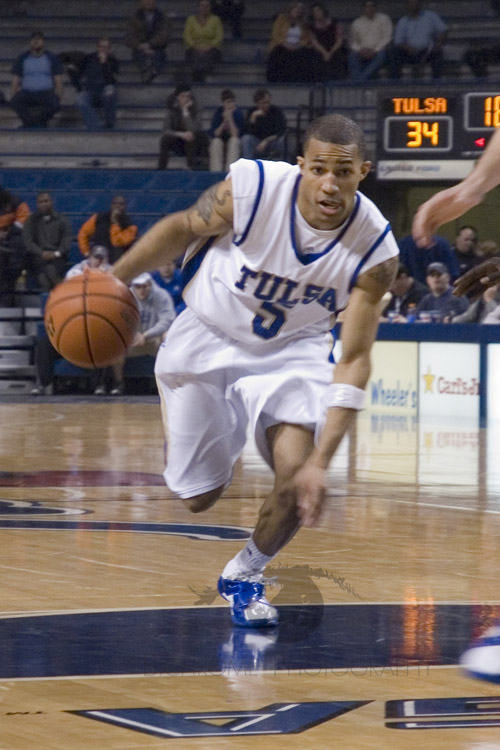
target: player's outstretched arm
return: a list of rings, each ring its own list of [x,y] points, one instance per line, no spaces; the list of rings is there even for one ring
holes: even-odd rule
[[[317,445],[304,465],[295,476],[300,519],[303,526],[312,526],[318,521],[322,507],[326,482],[326,470],[343,437],[355,416],[357,409],[355,405],[340,405],[362,396],[370,374],[370,351],[376,336],[380,314],[382,298],[392,284],[397,272],[399,258],[395,257],[383,262],[360,276],[351,294],[342,325],[342,356],[335,368],[333,386],[346,386],[346,401],[342,395],[333,397],[333,401],[339,404],[329,408],[325,425]],[[332,394],[340,392],[337,388]]]
[[[500,129],[497,129],[470,175],[457,185],[437,193],[419,208],[414,218],[412,231],[414,239],[419,247],[427,247],[433,244],[433,236],[441,225],[459,217],[471,208],[480,203],[484,195],[500,183]]]
[[[233,220],[233,204],[231,180],[226,180],[212,186],[200,196],[196,203],[186,210],[172,214],[161,219],[138,240],[131,249],[122,256],[112,268],[112,273],[123,282],[128,284],[141,273],[154,270],[166,262],[182,256],[188,246],[198,238],[206,238],[211,236],[224,234],[231,229]]]

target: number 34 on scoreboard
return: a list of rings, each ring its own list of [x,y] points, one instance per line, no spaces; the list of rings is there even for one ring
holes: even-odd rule
[[[392,96],[385,92],[379,95],[378,102],[377,161],[382,162],[378,172],[378,177],[407,179],[423,177],[462,178],[472,167],[474,158],[480,155],[494,129],[500,126],[500,91],[456,93],[443,96],[402,96],[396,90]],[[408,165],[405,169],[390,159],[405,160]]]

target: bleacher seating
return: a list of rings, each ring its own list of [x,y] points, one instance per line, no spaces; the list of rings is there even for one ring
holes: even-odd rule
[[[123,42],[125,23],[136,7],[135,0],[124,0],[119,3],[108,0],[22,0],[13,4],[1,5],[0,20],[2,24],[2,49],[0,53],[0,89],[7,97],[12,62],[18,53],[26,48],[30,30],[40,27],[46,34],[48,47],[55,52],[77,50],[94,51],[97,37],[107,33],[113,41],[113,50],[122,63],[116,131],[89,134],[83,130],[79,115],[74,105],[76,92],[66,80],[62,109],[46,133],[18,131],[18,120],[8,106],[0,107],[0,166],[156,168],[159,136],[163,123],[165,99],[184,70],[182,36],[184,21],[196,4],[190,0],[158,0],[158,4],[169,17],[171,32],[166,72],[147,87],[141,84],[138,73],[130,59],[130,51]],[[287,5],[283,0],[253,0],[247,4],[243,40],[225,39],[223,47],[223,62],[206,84],[192,87],[203,109],[204,126],[208,126],[222,87],[229,85],[236,90],[238,100],[242,106],[251,106],[254,88],[265,83],[265,56],[273,17]],[[500,34],[500,18],[492,16],[488,0],[436,0],[426,4],[440,13],[448,21],[449,33],[445,51],[448,92],[471,83],[471,71],[462,62],[464,52],[471,43],[484,44],[498,39]],[[362,87],[354,87],[347,80],[326,89],[326,106],[356,117],[367,131],[369,147],[373,150],[375,140],[377,87],[391,84],[387,79],[381,78]],[[270,85],[274,102],[284,107],[291,132],[296,132],[299,109],[309,105],[310,91],[308,85]],[[361,5],[345,0],[335,2],[334,14],[347,26],[360,11]],[[403,14],[406,6],[405,0],[381,1],[378,6],[396,20]],[[184,160],[174,157],[171,162],[171,168],[184,168]],[[291,138],[290,157],[294,158],[298,144]],[[500,72],[499,66],[491,71],[492,81]],[[405,87],[412,84],[407,70]]]

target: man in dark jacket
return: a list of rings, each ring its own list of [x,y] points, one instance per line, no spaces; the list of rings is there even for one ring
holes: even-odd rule
[[[149,83],[165,68],[166,56],[165,50],[168,40],[168,28],[166,19],[163,13],[155,7],[155,0],[140,0],[140,8],[129,21],[125,40],[127,45],[131,47],[133,60],[138,65],[143,83]]]
[[[200,117],[196,102],[188,85],[179,85],[167,100],[167,108],[163,134],[160,141],[160,149],[158,169],[166,169],[170,152],[186,156],[187,164],[190,169],[206,167],[206,161],[208,153],[208,136],[202,131]]]
[[[241,157],[248,159],[264,158],[269,159],[284,159],[284,142],[287,124],[285,116],[281,108],[271,103],[271,97],[269,91],[265,89],[258,89],[253,96],[255,105],[248,113],[246,128],[247,132],[241,137]]]
[[[40,191],[37,196],[37,211],[30,215],[24,224],[22,232],[26,251],[35,276],[42,291],[49,291],[64,278],[67,260],[72,240],[72,228],[70,220],[66,217],[54,211],[53,201],[49,191]]]
[[[421,299],[429,293],[428,287],[412,277],[409,271],[405,265],[400,262],[397,275],[390,289],[392,297],[389,303],[383,313],[383,317],[397,320],[397,322],[405,322],[408,316],[409,308],[415,310]]]
[[[109,211],[101,212],[92,215],[81,227],[78,233],[78,244],[81,254],[87,257],[92,247],[96,245],[103,246],[108,249],[110,263],[114,263],[135,240],[137,236],[138,227],[133,224],[126,211],[126,199],[122,196],[118,195],[113,197]]]
[[[116,116],[116,79],[119,69],[119,62],[111,52],[111,43],[108,37],[101,37],[97,43],[97,52],[86,56],[82,64],[79,78],[81,90],[78,96],[78,104],[87,129],[92,130],[100,130],[102,126],[98,111],[100,107],[103,111],[104,127],[110,129],[114,127]]]

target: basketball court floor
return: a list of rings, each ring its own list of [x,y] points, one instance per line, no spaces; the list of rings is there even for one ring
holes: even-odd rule
[[[0,750],[200,750],[232,748],[372,750],[431,748],[435,750],[492,750],[500,748],[500,686],[464,677],[457,665],[462,649],[500,615],[500,425],[480,429],[475,422],[388,420],[363,413],[333,462],[327,508],[318,528],[302,530],[269,567],[268,597],[280,608],[279,627],[259,632],[232,628],[226,604],[217,596],[215,585],[223,564],[245,544],[273,478],[249,441],[230,488],[213,509],[193,517],[163,485],[164,448],[159,405],[155,397],[108,399],[60,397],[0,402]]]

